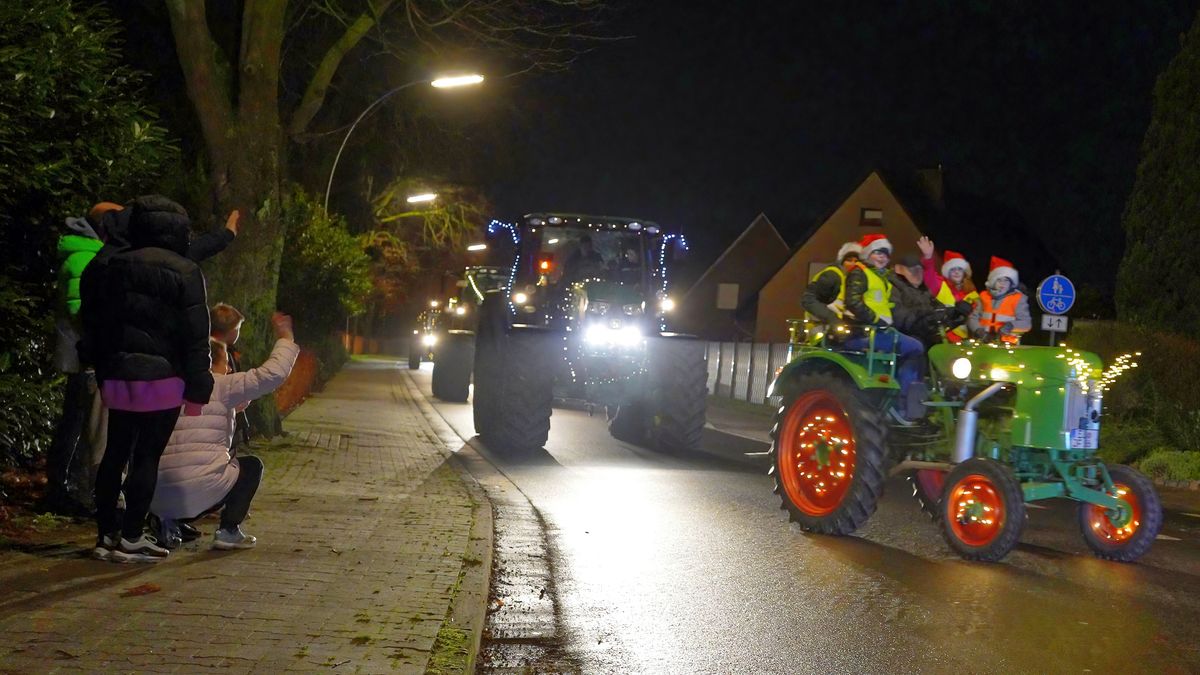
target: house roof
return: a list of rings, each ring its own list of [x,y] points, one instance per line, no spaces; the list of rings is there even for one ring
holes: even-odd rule
[[[729,255],[738,248],[749,235],[757,228],[766,228],[769,237],[773,237],[784,251],[791,251],[791,248],[779,233],[777,229],[764,213],[760,213],[742,233],[736,238],[732,244],[723,251],[713,263],[709,265],[697,281],[691,285],[683,297],[684,301],[697,289],[703,285],[711,274],[718,270]],[[778,265],[775,269],[770,270],[772,275],[778,270]]]

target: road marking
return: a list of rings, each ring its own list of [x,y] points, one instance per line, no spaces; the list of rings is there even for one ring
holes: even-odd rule
[[[1200,514],[1193,513],[1187,512],[1182,512],[1182,516],[1183,515],[1195,518],[1200,518]]]
[[[1168,541],[1181,541],[1181,539],[1176,537],[1171,536],[1167,535],[1159,534],[1155,538],[1158,539]]]

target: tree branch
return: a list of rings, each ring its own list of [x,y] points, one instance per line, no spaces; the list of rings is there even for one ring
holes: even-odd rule
[[[294,137],[304,132],[323,104],[331,81],[346,54],[357,45],[378,22],[378,17],[384,14],[395,0],[382,0],[354,20],[336,42],[326,51],[306,88],[301,102],[293,114],[289,127],[289,134]]]
[[[208,28],[204,2],[193,0],[165,0],[181,67],[184,73],[188,94],[197,114],[207,147],[213,156],[209,157],[214,170],[222,170],[225,165],[226,132],[233,124],[232,106],[227,80],[222,77],[215,58],[217,48]]]
[[[240,56],[239,61],[241,90],[239,94],[239,108],[245,111],[252,108],[255,115],[268,115],[263,119],[278,120],[278,106],[280,62],[288,0],[246,0],[244,6]]]

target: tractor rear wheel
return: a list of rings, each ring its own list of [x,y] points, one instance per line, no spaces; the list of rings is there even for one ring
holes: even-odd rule
[[[958,464],[946,476],[939,509],[942,532],[948,544],[964,559],[994,563],[1006,556],[1018,542],[1026,523],[1026,511],[1022,488],[1011,468],[995,460],[977,457]]]
[[[502,295],[491,293],[482,305],[474,359],[475,385],[473,408],[476,430],[489,448],[506,455],[528,454],[543,447],[547,441],[552,409],[553,380],[551,335],[535,330],[512,329],[508,324],[506,300]]]
[[[1120,562],[1132,562],[1146,553],[1154,542],[1161,528],[1163,516],[1160,499],[1151,481],[1143,474],[1125,465],[1112,465],[1107,468],[1116,489],[1116,496],[1128,504],[1132,511],[1132,519],[1118,528],[1106,508],[1082,502],[1078,506],[1079,525],[1086,543],[1097,557]]]
[[[863,525],[874,512],[883,493],[886,474],[886,427],[880,414],[856,387],[836,375],[821,373],[805,376],[796,391],[786,398],[772,431],[773,443],[772,449],[775,490],[790,518],[806,531],[847,536]]]
[[[914,498],[918,503],[922,512],[935,522],[939,521],[940,515],[939,505],[946,476],[946,472],[933,469],[921,469],[912,471],[907,474],[907,479],[912,489]]]
[[[411,370],[417,370],[420,366],[424,352],[424,348],[414,340],[410,347],[408,358],[408,368]]]
[[[472,365],[474,358],[474,336],[464,333],[449,333],[443,341],[434,364],[432,376],[432,394],[441,400],[451,402],[464,402],[468,401]]]
[[[660,338],[650,341],[650,366],[657,405],[652,419],[648,420],[649,432],[655,446],[661,451],[677,453],[698,451],[706,421],[707,385],[708,376],[706,344],[698,340],[683,338]]]

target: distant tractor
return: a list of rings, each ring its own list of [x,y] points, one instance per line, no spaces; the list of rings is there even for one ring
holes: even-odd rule
[[[608,413],[610,434],[622,440],[670,451],[688,451],[698,447],[705,423],[707,369],[705,344],[689,336],[669,332],[668,323],[674,304],[669,294],[668,267],[686,248],[680,235],[663,233],[655,223],[624,218],[534,212],[515,224],[493,222],[488,231],[494,253],[511,264],[510,278],[504,286],[484,294],[475,338],[473,411],[476,430],[490,448],[516,455],[540,449],[547,441],[554,398],[584,401],[590,410],[599,407]]]
[[[435,334],[439,347],[432,374],[432,392],[436,398],[452,402],[466,402],[469,396],[471,376],[474,361],[475,333],[480,307],[488,292],[506,286],[511,276],[510,267],[476,266],[467,266],[458,285],[458,295],[448,301]]]
[[[874,513],[888,475],[906,474],[923,509],[938,523],[949,546],[967,560],[999,561],[1017,544],[1026,522],[1026,503],[1055,497],[1076,500],[1081,536],[1098,558],[1133,562],[1149,550],[1163,524],[1160,499],[1150,479],[1128,466],[1107,465],[1097,457],[1103,390],[1129,362],[1121,361],[1106,374],[1097,355],[1061,347],[1008,346],[975,342],[938,344],[930,348],[917,423],[910,425],[889,422],[885,411],[897,402],[896,355],[889,351],[849,351],[820,329],[810,326],[808,339],[793,339],[791,360],[776,377],[770,393],[783,399],[772,434],[774,487],[791,519],[806,531],[838,535],[852,534]]]
[[[430,300],[428,307],[419,314],[410,341],[408,367],[412,370],[419,369],[422,360],[433,360],[435,347],[438,340],[438,331],[442,316],[441,303],[437,300]]]

